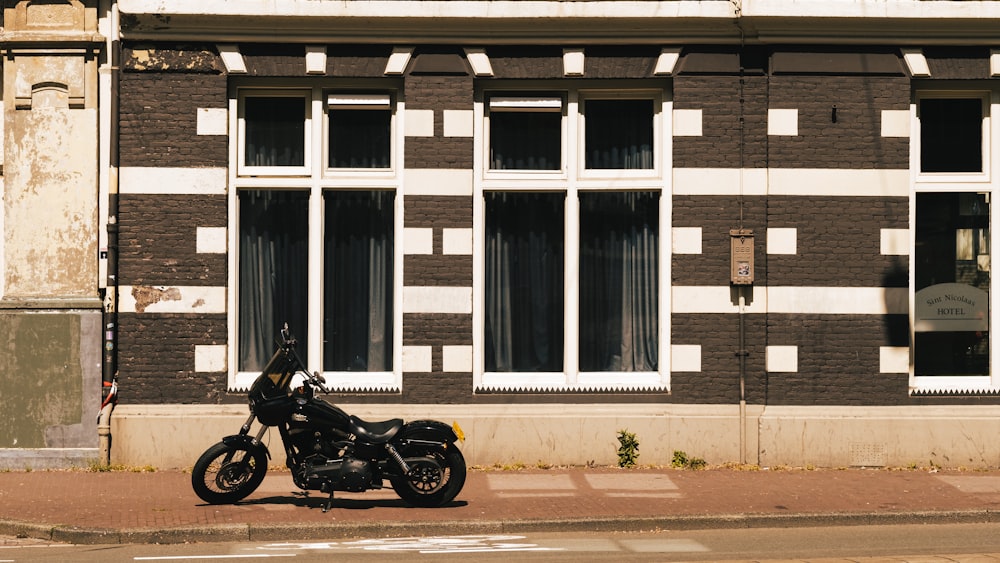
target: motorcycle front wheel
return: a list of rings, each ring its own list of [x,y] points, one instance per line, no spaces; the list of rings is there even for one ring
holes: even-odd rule
[[[192,485],[195,492],[201,499],[210,504],[229,504],[237,502],[252,493],[262,482],[267,470],[267,454],[261,449],[250,450],[243,444],[228,444],[221,442],[214,445],[204,452],[194,465],[192,472]]]
[[[407,475],[390,477],[390,482],[395,492],[407,503],[419,507],[439,507],[453,500],[461,490],[466,480],[466,465],[463,455],[453,444],[446,449],[409,447],[403,454],[411,470]]]

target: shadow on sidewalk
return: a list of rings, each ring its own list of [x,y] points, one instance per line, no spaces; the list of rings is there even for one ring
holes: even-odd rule
[[[294,492],[289,496],[272,496],[245,500],[238,502],[233,506],[289,505],[311,509],[323,510],[328,499],[326,495],[318,496],[311,495],[307,493]],[[354,510],[368,510],[376,508],[416,509],[420,508],[405,503],[402,499],[394,499],[374,498],[370,499],[352,498],[339,498],[335,495],[330,508],[336,508]],[[455,500],[442,506],[433,508],[438,509],[455,508],[468,506],[469,502],[461,500]],[[211,506],[207,504],[200,504],[197,506]]]

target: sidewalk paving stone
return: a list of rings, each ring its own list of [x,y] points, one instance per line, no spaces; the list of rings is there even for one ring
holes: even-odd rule
[[[296,490],[288,471],[272,471],[255,493],[236,505],[206,505],[191,491],[190,474],[182,471],[130,472],[48,471],[0,472],[0,535],[83,543],[114,543],[233,540],[283,535],[302,539],[422,533],[452,534],[563,529],[617,531],[735,527],[928,522],[990,522],[1000,520],[1000,471],[957,471],[836,469],[751,471],[717,468],[696,471],[665,468],[628,469],[584,467],[506,471],[470,470],[465,488],[454,502],[442,508],[410,508],[389,489],[356,494],[337,493],[331,511],[321,512],[327,495]]]

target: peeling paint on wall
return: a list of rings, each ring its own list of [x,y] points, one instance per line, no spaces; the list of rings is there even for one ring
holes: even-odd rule
[[[143,313],[148,306],[162,301],[178,301],[182,299],[181,291],[175,287],[161,289],[147,286],[136,286],[132,288],[132,295],[135,300],[135,312],[139,313]]]

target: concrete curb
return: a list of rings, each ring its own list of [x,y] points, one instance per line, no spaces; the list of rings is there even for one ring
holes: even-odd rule
[[[948,511],[826,513],[687,515],[646,517],[455,521],[437,521],[298,524],[237,524],[148,529],[83,528],[74,526],[50,525],[0,520],[0,535],[30,538],[77,545],[142,544],[307,540],[370,537],[400,537],[424,535],[454,535],[545,532],[632,532],[662,530],[736,529],[751,528],[845,526],[951,523],[991,523],[1000,521],[1000,512],[988,510]]]

